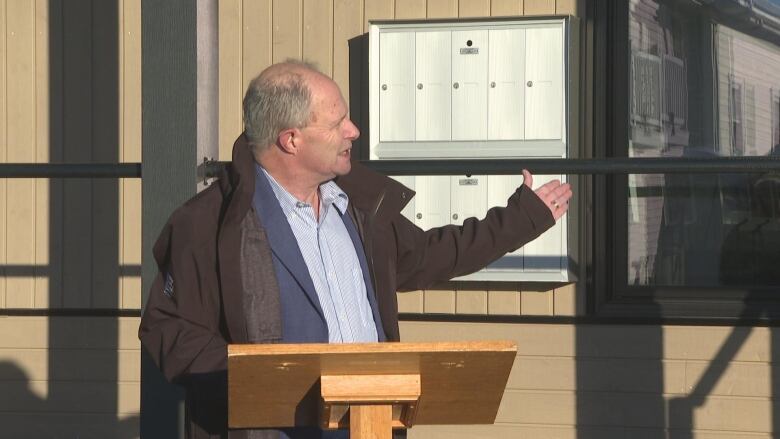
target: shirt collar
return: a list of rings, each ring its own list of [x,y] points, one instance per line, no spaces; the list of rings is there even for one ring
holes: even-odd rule
[[[272,189],[285,215],[288,215],[293,212],[298,208],[308,206],[308,204],[299,200],[278,183],[270,173],[258,164],[256,164],[257,172],[262,172],[266,177],[270,183]],[[334,205],[342,215],[346,213],[349,199],[347,195],[333,180],[323,183],[319,186],[320,202],[326,210],[330,205]]]

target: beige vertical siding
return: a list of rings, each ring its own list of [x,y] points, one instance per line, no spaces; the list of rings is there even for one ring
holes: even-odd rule
[[[426,18],[426,0],[396,0],[395,5],[396,13],[394,18],[399,19],[409,19]]]
[[[6,102],[10,104],[6,106],[5,160],[12,162],[34,162],[36,153],[36,99],[35,80],[37,72],[35,49],[35,2],[20,0],[8,0],[5,5],[6,15]],[[31,271],[36,264],[35,251],[35,183],[28,179],[6,180],[6,187],[4,212],[5,218],[5,265],[27,267],[25,275],[6,277],[5,303],[7,307],[30,308],[34,307],[34,277]]]
[[[140,161],[141,139],[140,0],[124,0],[120,2],[51,2],[47,0],[4,0],[0,5],[0,40],[4,61],[0,67],[0,162],[19,163]],[[117,308],[140,308],[140,180],[90,180],[9,179],[0,182],[0,308]]]
[[[92,1],[48,0],[0,0],[0,163],[141,162],[141,0]],[[0,308],[119,308],[138,309],[141,305],[141,185],[138,179],[92,181],[88,180],[0,179]],[[82,437],[138,437],[140,352],[137,334],[138,318],[30,317],[0,316],[0,437],[19,438]]]
[[[140,345],[137,338],[138,318],[95,318],[91,319],[24,317],[0,317],[0,381],[3,391],[0,400],[0,438],[38,438],[69,437],[98,438],[138,438],[138,417],[140,410]],[[52,341],[51,330],[62,332],[61,336]]]
[[[0,160],[5,161],[7,154],[7,104],[8,100],[7,91],[7,62],[5,59],[0,64]],[[4,268],[7,265],[5,253],[6,243],[6,224],[5,213],[7,184],[6,180],[0,179],[0,263]],[[0,0],[0,53],[8,54],[7,33],[7,25],[6,0]],[[0,307],[6,307],[6,271],[3,267],[0,271]],[[3,58],[7,58],[6,54]]]
[[[647,438],[676,436],[695,438],[770,438],[777,409],[771,398],[780,390],[780,383],[772,383],[772,376],[778,376],[778,365],[770,362],[780,333],[778,329],[756,328],[655,326],[501,324],[404,322],[400,328],[404,341],[436,341],[502,339],[513,340],[518,344],[518,355],[513,366],[495,425],[489,426],[422,426],[411,429],[410,438],[516,438],[533,439],[597,437],[603,439]]]
[[[304,0],[302,7],[302,54],[303,58],[315,64],[323,72],[332,77],[333,73],[334,17],[333,0]]]
[[[345,94],[345,99],[349,100],[349,40],[362,33],[364,6],[362,0],[333,0],[333,59],[332,66],[333,78]]]
[[[302,56],[303,41],[302,28],[302,0],[273,0],[272,23],[272,62],[279,62],[289,58],[300,59]]]
[[[141,15],[140,0],[122,0],[120,12],[120,98],[120,162],[141,162],[142,141],[141,96]],[[141,308],[141,282],[140,271],[131,267],[140,267],[142,259],[140,242],[142,237],[141,222],[142,205],[140,179],[121,179],[120,184],[120,261],[121,265],[120,278],[120,300],[119,304],[120,308],[137,309]]]
[[[555,13],[555,0],[524,0],[524,14],[529,15],[542,15],[551,14]]]
[[[496,16],[508,16],[523,15],[523,0],[491,0],[491,15]]]
[[[458,0],[427,0],[427,18],[442,18],[457,17],[458,13]]]

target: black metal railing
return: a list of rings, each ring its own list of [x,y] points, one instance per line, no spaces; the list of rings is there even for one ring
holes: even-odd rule
[[[780,171],[780,157],[730,157],[728,158],[619,158],[597,159],[480,159],[422,160],[373,160],[360,162],[372,169],[387,175],[401,176],[422,175],[518,175],[523,168],[535,174],[544,175],[566,174],[571,175],[642,174],[695,173],[754,173]],[[205,163],[206,176],[211,177],[216,176],[221,168],[230,163],[213,161]]]
[[[362,161],[361,163],[379,172],[389,175],[518,175],[521,169],[527,169],[535,174],[546,175],[566,174],[573,175],[702,173],[755,173],[780,171],[780,157],[765,157],[673,158],[548,159],[517,159],[385,160]],[[142,178],[142,163],[97,164],[83,163],[50,164],[45,163],[0,163],[0,178]],[[206,161],[204,167],[205,177],[215,177],[230,162]]]
[[[62,164],[40,163],[2,163],[0,167],[0,178],[142,178],[141,163],[100,164],[96,163],[66,163]]]

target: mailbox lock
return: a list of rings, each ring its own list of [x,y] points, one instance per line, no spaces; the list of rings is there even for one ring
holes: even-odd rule
[[[459,84],[460,83],[457,82],[453,83],[453,87],[454,89],[458,89],[459,88]]]
[[[388,88],[386,84],[382,84],[381,88],[383,91],[388,89],[386,88]]]
[[[491,89],[492,88],[495,88],[496,86],[495,80],[494,82],[493,80],[490,84]]]
[[[423,84],[422,83],[418,83],[417,85],[417,89],[420,90],[424,89],[423,88]]]
[[[458,215],[457,213],[452,215],[453,220],[457,220],[458,219]]]
[[[528,81],[527,84],[528,87],[532,87],[533,86],[533,82],[532,81]]]
[[[421,213],[417,213],[416,216],[417,219],[421,219],[422,218],[422,214]]]

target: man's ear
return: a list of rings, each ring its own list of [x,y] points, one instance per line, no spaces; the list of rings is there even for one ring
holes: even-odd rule
[[[279,133],[277,140],[278,144],[283,151],[290,154],[297,154],[296,137],[300,136],[300,131],[295,128],[290,128],[284,130]]]

